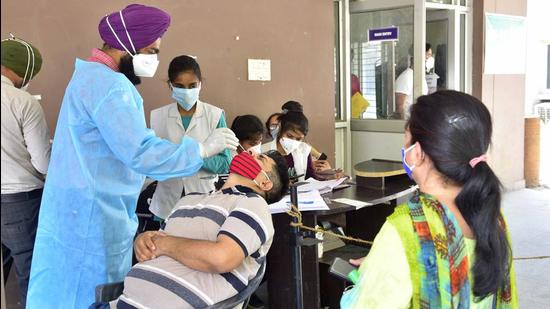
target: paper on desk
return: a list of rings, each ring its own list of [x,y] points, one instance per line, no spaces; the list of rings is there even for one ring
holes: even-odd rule
[[[315,190],[319,191],[320,194],[324,194],[330,192],[337,186],[344,182],[344,181],[348,178],[345,177],[337,179],[334,180],[320,181],[313,178],[309,178],[306,180],[307,184],[304,184],[298,187],[298,192],[306,192],[310,191]]]
[[[335,199],[332,199],[332,201],[344,204],[350,205],[356,207],[356,209],[362,208],[363,207],[372,205],[371,203],[365,202],[360,201],[346,198],[339,198]]]
[[[326,210],[329,210],[329,208],[322,197],[318,190],[313,190],[306,192],[298,192],[298,207],[300,211]],[[272,214],[283,213],[290,209],[290,195],[285,195],[279,202],[268,205]]]

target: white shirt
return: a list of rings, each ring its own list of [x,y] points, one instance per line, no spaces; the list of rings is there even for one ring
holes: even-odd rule
[[[400,93],[406,95],[405,105],[403,106],[405,113],[405,115],[409,116],[409,109],[413,102],[413,70],[410,68],[408,68],[400,74],[396,80],[395,85],[395,93]],[[428,86],[426,81],[424,78],[422,85],[422,94],[424,95],[428,94]]]
[[[46,174],[51,152],[50,136],[43,110],[39,102],[28,93],[15,87],[11,80],[2,75],[1,80],[1,164],[2,168],[1,179],[1,194],[8,194],[32,191],[44,187],[44,175]]]
[[[223,114],[223,110],[207,103],[198,100],[196,110],[187,129],[183,127],[182,120],[177,107],[177,103],[170,104],[151,111],[151,129],[153,129],[158,137],[164,138],[174,143],[180,143],[183,136],[189,136],[193,138],[198,142],[204,142],[216,128]],[[150,211],[157,216],[164,219],[168,216],[178,201],[181,197],[183,187],[186,194],[194,192],[205,193],[215,190],[214,184],[217,179],[217,175],[201,169],[195,174],[187,177],[179,178],[173,178],[163,181],[159,181],[151,201],[150,207]]]

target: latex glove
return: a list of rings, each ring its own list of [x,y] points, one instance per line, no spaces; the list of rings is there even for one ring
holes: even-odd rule
[[[203,143],[199,143],[200,153],[201,157],[204,158],[210,157],[216,155],[224,150],[224,149],[235,150],[239,144],[239,141],[233,132],[228,128],[216,128],[212,133]]]

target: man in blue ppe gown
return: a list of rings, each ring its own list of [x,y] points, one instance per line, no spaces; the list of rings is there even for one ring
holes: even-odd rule
[[[123,280],[131,266],[133,238],[137,227],[136,204],[145,176],[160,180],[191,175],[198,171],[203,163],[202,158],[216,154],[226,148],[235,149],[239,141],[229,129],[217,129],[202,145],[185,136],[179,145],[156,137],[153,131],[146,128],[142,99],[134,85],[140,83],[140,77],[153,77],[158,63],[156,56],[160,47],[160,38],[169,26],[170,18],[168,14],[156,8],[139,5],[130,5],[121,11],[108,15],[100,21],[99,32],[105,44],[102,49],[95,49],[88,61],[76,60],[74,73],[67,87],[59,115],[48,173],[43,194],[26,308],[86,308],[94,302],[94,289],[96,285]]]

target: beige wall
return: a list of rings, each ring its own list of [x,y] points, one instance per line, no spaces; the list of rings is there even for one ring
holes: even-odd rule
[[[236,115],[247,113],[256,114],[263,120],[271,113],[279,110],[283,102],[292,99],[302,102],[310,122],[310,133],[307,139],[320,150],[330,154],[334,154],[334,62],[333,57],[334,37],[333,2],[329,0],[235,0],[229,1],[207,0],[187,0],[183,1],[141,1],[142,4],[153,4],[169,12],[172,17],[172,23],[162,42],[159,69],[154,79],[146,79],[138,88],[144,99],[147,120],[151,109],[170,103],[170,94],[166,84],[168,64],[175,55],[188,54],[197,56],[202,69],[204,78],[201,99],[226,109],[229,124]],[[103,0],[94,1],[50,0],[1,0],[1,34],[4,39],[11,32],[35,44],[43,54],[44,62],[43,69],[30,86],[30,93],[41,94],[48,122],[53,132],[66,85],[73,71],[75,58],[87,58],[92,47],[99,47],[102,43],[97,32],[98,21],[106,14],[120,9],[132,2]],[[266,58],[272,60],[272,82],[247,81],[247,58]]]
[[[524,117],[525,95],[525,74],[497,75],[483,74],[484,34],[484,12],[522,16],[526,16],[527,10],[527,0],[474,0],[474,4],[473,73],[473,94],[484,102],[492,113],[493,121],[493,144],[489,154],[491,165],[506,187],[512,189],[524,187]]]

